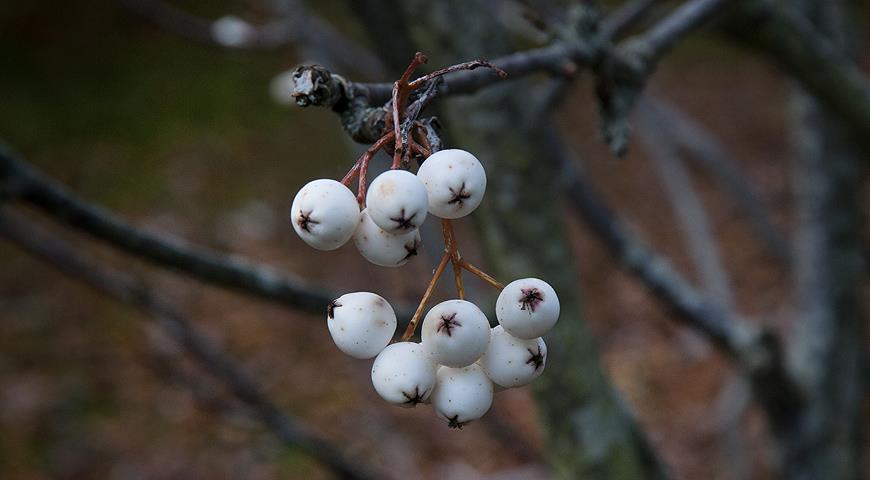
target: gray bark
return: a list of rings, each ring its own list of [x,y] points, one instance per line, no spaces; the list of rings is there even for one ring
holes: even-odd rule
[[[545,130],[550,126],[536,114],[535,102],[540,90],[529,80],[494,86],[474,97],[446,103],[446,124],[455,144],[446,146],[466,149],[478,156],[488,169],[488,187],[484,203],[474,214],[488,267],[502,281],[531,276],[546,279],[559,293],[562,310],[560,321],[546,339],[549,349],[547,371],[535,383],[534,389],[554,474],[561,478],[617,478],[621,479],[666,478],[665,474],[628,410],[603,373],[594,340],[582,318],[574,263],[563,230],[563,213],[559,207],[559,175],[554,162],[547,162],[544,151]],[[487,54],[492,55],[512,50],[498,24],[481,18],[497,16],[496,6],[485,1],[469,2],[450,1],[428,6],[427,31],[434,32],[432,37],[422,39],[438,65]],[[458,56],[445,58],[445,52]]]
[[[806,408],[794,433],[786,443],[784,470],[789,479],[857,479],[860,475],[860,465],[863,385],[862,368],[865,349],[860,301],[860,286],[863,270],[861,234],[861,211],[860,190],[864,167],[862,159],[852,147],[854,143],[843,123],[815,98],[797,88],[794,95],[795,141],[796,153],[793,168],[793,177],[798,213],[794,267],[796,282],[797,314],[790,357],[794,372],[808,399]],[[848,30],[841,2],[836,0],[798,2],[807,18],[815,19],[820,32],[827,36],[840,55],[848,54],[844,34]]]

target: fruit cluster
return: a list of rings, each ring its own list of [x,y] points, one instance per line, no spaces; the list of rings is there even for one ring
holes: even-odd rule
[[[486,188],[486,174],[480,162],[469,152],[453,149],[432,153],[422,163],[416,175],[396,165],[373,180],[366,195],[363,167],[359,161],[350,174],[360,173],[360,191],[356,198],[344,182],[323,179],[310,182],[295,195],[290,214],[294,229],[308,245],[321,250],[335,250],[352,239],[361,255],[374,264],[397,268],[416,255],[421,242],[418,228],[429,214],[441,218],[445,242],[444,255],[415,314],[400,341],[391,345],[398,323],[393,309],[384,298],[369,292],[348,293],[329,303],[326,320],[333,340],[341,351],[360,360],[374,358],[371,381],[380,397],[393,404],[408,407],[430,402],[438,415],[456,429],[484,415],[491,405],[494,389],[524,386],[543,373],[548,350],[541,336],[551,329],[559,317],[559,300],[553,288],[542,280],[531,278],[516,280],[504,286],[460,257],[453,235],[451,220],[468,215],[479,206]],[[488,317],[474,304],[465,300],[461,277],[463,267],[501,290],[494,308],[499,325],[491,329]],[[422,322],[421,343],[410,342],[425,305],[448,261],[452,263],[459,297],[431,307]]]

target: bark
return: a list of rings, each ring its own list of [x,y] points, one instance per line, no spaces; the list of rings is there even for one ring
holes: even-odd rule
[[[559,294],[562,310],[560,321],[546,339],[549,349],[547,371],[533,384],[553,470],[559,478],[610,478],[615,479],[662,478],[666,476],[627,408],[602,372],[594,339],[582,318],[574,263],[564,234],[557,173],[553,163],[541,158],[545,125],[534,113],[538,90],[531,81],[523,80],[494,86],[472,98],[444,103],[450,135],[457,143],[446,146],[467,149],[479,157],[488,170],[487,194],[483,205],[474,213],[489,268],[503,281],[532,276],[541,278],[552,284]],[[450,64],[462,59],[511,51],[497,24],[481,19],[498,15],[486,1],[467,2],[452,1],[429,4],[426,29],[432,36],[423,40],[427,51],[438,64]]]
[[[860,189],[864,171],[863,161],[852,147],[855,143],[843,121],[835,115],[817,98],[798,87],[794,95],[795,130],[794,140],[797,153],[793,167],[793,177],[798,213],[794,268],[796,280],[797,314],[790,357],[792,366],[808,400],[807,405],[794,432],[785,442],[784,471],[788,479],[858,479],[860,466],[863,385],[862,364],[865,353],[863,325],[860,307],[860,286],[863,270],[861,234],[861,212]],[[847,58],[845,35],[848,31],[841,1],[835,0],[797,2],[806,17],[814,19],[821,34],[825,35],[843,58]]]

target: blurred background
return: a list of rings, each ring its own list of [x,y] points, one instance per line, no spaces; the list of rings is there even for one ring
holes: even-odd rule
[[[436,232],[424,255],[398,270],[371,266],[348,245],[335,252],[313,251],[296,238],[285,217],[294,194],[313,178],[341,178],[360,152],[330,110],[291,106],[285,83],[272,84],[275,77],[303,62],[318,62],[318,38],[253,49],[233,48],[234,22],[212,44],[155,23],[134,1],[5,1],[0,7],[0,138],[19,154],[80,197],[107,207],[142,229],[251,259],[335,292],[374,290],[395,304],[416,304],[441,251]],[[320,464],[278,442],[247,414],[225,387],[202,372],[146,315],[102,296],[5,241],[0,245],[0,479],[331,478]],[[386,406],[369,384],[369,362],[350,359],[333,347],[323,317],[301,313],[161,270],[47,221],[34,209],[15,207],[79,250],[145,279],[255,376],[276,403],[352,455],[390,472],[394,478],[549,478],[545,443],[529,387],[499,393],[486,420],[459,431],[448,430],[427,408],[402,409]],[[629,273],[624,272],[582,220],[566,211],[564,219],[579,282],[577,293],[604,369],[675,479],[776,478],[765,420],[723,356],[705,339],[683,326]],[[792,82],[762,57],[739,48],[713,29],[692,35],[660,63],[645,92],[677,107],[720,140],[788,243],[795,224],[789,116]],[[554,107],[554,118],[586,173],[634,233],[667,257],[690,279],[699,279],[685,232],[649,145],[636,136],[625,158],[615,159],[600,138],[593,78],[580,75]],[[761,318],[776,331],[788,331],[795,308],[790,271],[758,234],[750,217],[697,163],[685,163],[709,218],[709,227],[728,273],[733,302],[747,318]],[[233,14],[255,25],[275,16],[275,4],[266,1],[172,0],[174,8],[211,22]],[[349,1],[307,2],[307,10],[363,51],[374,52],[371,37]],[[492,2],[492,21],[535,45],[535,28],[522,24],[524,2]],[[335,72],[353,80],[390,82],[397,73],[386,58],[381,65],[332,64]],[[463,254],[484,265],[475,225],[467,218],[457,223]],[[870,7],[854,1],[856,45],[870,41]],[[480,303],[495,301],[484,285],[469,281]],[[413,36],[427,34],[413,14],[406,21]],[[859,49],[858,64],[870,72],[870,54]],[[870,292],[865,278],[859,292],[865,313]],[[865,220],[869,206],[864,178],[862,207]],[[450,297],[449,282],[442,282],[438,297]],[[493,58],[506,52],[480,51],[475,56]]]

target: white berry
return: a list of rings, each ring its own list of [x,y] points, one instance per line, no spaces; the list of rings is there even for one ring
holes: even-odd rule
[[[468,423],[483,416],[490,408],[493,396],[493,384],[487,377],[480,366],[475,364],[460,368],[440,367],[437,372],[435,389],[431,398],[431,403],[438,416],[447,421],[450,428],[461,428]]]
[[[467,151],[456,149],[447,149],[434,153],[425,160],[419,169],[417,175],[424,184],[428,194],[429,208],[430,213],[440,218],[453,219],[465,216],[474,211],[482,201],[486,187],[486,175],[483,167],[476,157]]]
[[[419,227],[426,218],[428,207],[428,201],[425,187],[416,175],[404,170],[397,169],[387,171],[378,176],[371,184],[366,197],[366,204],[372,221],[384,230],[390,233],[406,233]]]
[[[353,235],[353,241],[361,255],[369,261],[377,265],[389,267],[395,267],[403,265],[409,261],[412,257],[417,255],[421,242],[419,231],[416,229],[403,233],[392,234],[385,231],[372,221],[367,208],[361,212],[360,222]]]
[[[490,326],[485,314],[473,303],[463,300],[448,300],[437,305],[428,312],[423,322],[421,335],[423,345],[436,363],[453,367],[461,367],[469,365],[477,361],[486,349],[490,338]]]
[[[409,342],[400,342],[387,346],[375,359],[372,369],[372,382],[375,389],[380,396],[389,403],[405,407],[413,407],[418,403],[426,402],[432,393],[435,385],[435,366],[420,344]]]
[[[534,278],[524,278],[509,283],[501,292],[496,303],[496,315],[499,322],[506,332],[520,339],[533,339],[544,335],[554,326],[558,319],[560,311],[560,306],[558,298],[553,288],[542,280]]]
[[[547,350],[546,345],[541,337],[528,340],[516,338],[508,333],[500,326],[496,326],[492,330],[489,346],[486,351],[478,362],[490,380],[502,387],[508,388],[526,385],[539,376],[543,372],[546,362]]]
[[[330,333],[337,347],[346,354],[354,358],[365,359],[374,357],[386,347],[395,333],[397,322],[396,316],[392,307],[387,301],[378,295],[367,292],[356,292],[343,295],[329,304],[327,311],[327,322]]]
[[[339,248],[350,239],[359,222],[359,206],[353,193],[344,185],[334,180],[326,179],[319,179],[310,182],[301,188],[293,200],[290,213],[290,219],[294,229],[301,238],[310,246],[319,250],[333,250]]]

